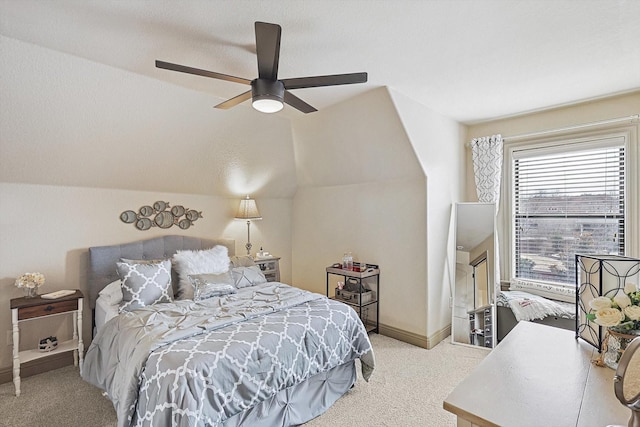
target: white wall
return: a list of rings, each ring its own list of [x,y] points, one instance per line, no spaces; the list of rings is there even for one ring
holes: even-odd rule
[[[427,303],[427,336],[437,342],[448,334],[448,327],[451,322],[451,312],[450,301],[455,279],[455,245],[452,224],[452,204],[461,201],[464,189],[464,151],[463,146],[464,127],[455,121],[439,114],[397,91],[389,91],[396,109],[419,161],[427,177],[427,253],[426,260],[428,268],[427,275],[428,288]]]
[[[543,111],[476,124],[467,128],[467,140],[477,137],[486,136],[500,133],[504,137],[508,138],[513,136],[553,130],[610,120],[640,114],[640,91]],[[633,124],[620,124],[611,126],[628,126],[635,130],[631,137],[637,140],[632,142],[626,173],[629,184],[626,205],[629,220],[626,225],[626,244],[629,256],[636,257],[640,256],[640,141],[637,141],[640,125],[637,121]],[[466,169],[467,173],[467,200],[477,200],[473,175],[473,166],[470,149],[467,153]],[[501,244],[499,255],[502,263],[509,259],[510,255],[502,242],[507,222],[502,209],[498,216],[498,234]],[[593,128],[586,128],[581,131],[595,130]],[[500,277],[504,280],[509,277]],[[553,134],[556,138],[559,134]]]
[[[0,323],[3,340],[0,344],[0,368],[11,366],[11,352],[4,339],[6,332],[11,326],[9,299],[22,296],[22,291],[14,286],[15,278],[24,272],[39,271],[46,275],[46,283],[40,293],[63,289],[80,289],[88,296],[86,284],[87,260],[87,247],[123,243],[163,235],[174,234],[213,238],[222,237],[236,239],[236,253],[243,253],[246,240],[246,222],[233,220],[238,200],[214,196],[94,189],[89,188],[0,183],[0,198],[2,205],[10,214],[0,216],[0,305],[6,308],[0,311]],[[282,281],[291,281],[291,236],[290,232],[291,204],[290,199],[264,199],[257,201],[264,219],[252,224],[252,242],[255,248],[263,245],[275,254],[282,255]],[[131,224],[125,224],[119,220],[120,212],[129,209],[136,210],[144,204],[151,204],[158,199],[202,211],[204,215],[188,230],[175,229],[139,231]],[[25,332],[23,344],[30,348],[36,345],[39,338],[55,335],[61,338],[67,333],[69,323],[59,321],[49,322],[34,321],[24,324]],[[86,314],[84,325],[84,339],[87,344],[90,338],[91,316]],[[90,313],[88,302],[84,302],[86,313]]]
[[[425,225],[426,191],[424,177],[385,88],[381,88],[293,122],[294,144],[299,186],[293,202],[293,281],[295,285],[325,294],[325,267],[341,260],[344,251],[352,251],[356,260],[379,264],[381,269],[380,310],[380,323],[392,326],[424,336],[426,331],[426,293],[425,268],[426,230]]]
[[[457,123],[392,90],[381,88],[293,123],[299,188],[294,199],[293,213],[294,284],[319,292],[325,293],[325,267],[340,260],[344,250],[353,251],[358,258],[381,265],[381,324],[431,339],[450,324],[449,291],[449,268],[447,254],[451,203],[458,200],[462,192],[460,174],[463,163],[461,128]]]
[[[89,246],[121,243],[168,234],[235,238],[238,252],[243,252],[246,239],[246,222],[232,220],[240,198],[248,193],[255,197],[264,219],[252,224],[252,242],[256,251],[260,246],[281,257],[282,280],[291,280],[291,205],[296,183],[290,120],[257,113],[248,105],[225,111],[212,108],[219,100],[210,96],[5,37],[0,38],[0,207],[4,213],[0,219],[0,307],[0,372],[11,365],[11,347],[6,345],[5,334],[11,328],[9,300],[23,295],[14,285],[15,278],[27,271],[40,271],[48,278],[43,293],[66,288],[79,288],[85,291],[86,250]],[[120,213],[160,200],[203,211],[203,217],[188,231],[178,229],[139,231],[119,219]],[[26,337],[33,346],[35,340],[52,334],[62,336],[65,328],[58,324],[26,323]],[[84,341],[88,344],[90,319],[86,316]]]
[[[470,142],[473,138],[498,134],[507,137],[551,130],[597,122],[636,114],[640,114],[640,91],[632,93],[610,97],[583,103],[510,117],[483,122],[468,126],[466,130],[466,141]],[[471,149],[466,149],[466,186],[467,190],[466,197],[467,201],[477,201],[473,171],[473,165],[471,157]]]
[[[324,294],[326,288],[325,267],[341,260],[343,252],[351,250],[356,260],[380,265],[380,323],[423,336],[426,336],[426,266],[424,262],[426,229],[424,225],[425,181],[417,178],[386,183],[368,183],[331,187],[306,187],[299,190],[294,199],[293,210],[293,285]]]
[[[13,285],[15,278],[26,271],[40,271],[47,276],[46,292],[70,287],[86,290],[86,249],[91,246],[121,243],[175,232],[171,230],[141,232],[119,220],[119,213],[161,200],[203,211],[203,216],[192,229],[175,233],[205,237],[232,237],[241,253],[246,239],[246,223],[231,220],[240,197],[247,192],[256,197],[264,220],[252,223],[252,243],[282,257],[282,280],[324,293],[326,266],[339,260],[344,250],[352,250],[357,258],[382,265],[381,323],[425,338],[448,324],[448,297],[443,290],[446,273],[447,226],[450,208],[459,173],[456,151],[458,125],[405,97],[381,88],[314,114],[300,117],[293,124],[278,116],[257,114],[248,105],[222,112],[212,108],[219,100],[207,95],[4,37],[0,42],[0,186],[0,208],[5,213],[0,220],[0,305],[9,306],[9,300],[22,294]],[[64,320],[43,326],[38,323],[26,326],[25,338],[32,341],[50,334],[64,336]],[[0,340],[0,371],[11,366],[10,347]],[[0,311],[0,333],[10,329],[9,309]],[[86,343],[90,336],[88,320],[84,332]]]

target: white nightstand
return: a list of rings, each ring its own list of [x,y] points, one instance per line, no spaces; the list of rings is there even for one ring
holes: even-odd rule
[[[9,300],[12,313],[13,347],[13,379],[16,397],[20,395],[20,364],[63,352],[74,351],[74,365],[82,367],[83,356],[82,323],[83,294],[78,290],[73,294],[53,300],[39,297],[29,298],[17,298]],[[28,321],[61,314],[73,314],[73,338],[59,343],[53,351],[42,352],[37,349],[19,350],[20,337],[19,322]]]
[[[257,258],[257,256],[254,260],[255,264],[258,265],[261,270],[267,279],[268,282],[274,282],[272,281],[280,282],[280,278],[279,261],[280,257],[271,257]]]

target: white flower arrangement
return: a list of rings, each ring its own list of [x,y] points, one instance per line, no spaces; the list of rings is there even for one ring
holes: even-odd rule
[[[615,327],[620,330],[640,330],[640,291],[636,285],[632,283],[626,283],[624,289],[618,291],[613,297],[601,296],[595,298],[588,304],[592,310],[587,316],[588,319],[603,327]]]
[[[45,276],[41,273],[26,273],[20,276],[15,282],[15,286],[19,288],[38,288],[43,285],[44,285],[45,281]]]

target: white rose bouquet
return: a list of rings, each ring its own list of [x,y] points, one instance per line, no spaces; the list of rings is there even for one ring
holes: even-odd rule
[[[45,284],[45,276],[41,273],[25,273],[18,278],[15,282],[15,286],[19,288],[34,288],[36,289]]]
[[[618,331],[640,330],[640,291],[636,285],[632,283],[626,283],[624,289],[619,290],[613,297],[601,296],[594,299],[589,303],[591,310],[586,316],[588,320],[593,321],[597,324],[606,327],[614,327]]]

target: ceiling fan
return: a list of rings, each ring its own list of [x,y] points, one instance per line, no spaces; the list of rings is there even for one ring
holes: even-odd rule
[[[295,78],[278,80],[277,76],[278,70],[280,47],[281,29],[280,25],[261,22],[255,22],[256,47],[258,66],[258,78],[253,80],[156,60],[156,67],[164,69],[250,85],[250,90],[223,102],[215,106],[215,108],[227,109],[235,106],[251,98],[253,107],[260,112],[273,113],[281,110],[286,103],[304,113],[318,111],[313,107],[291,93],[290,90],[304,88],[362,83],[367,81],[367,72]]]

